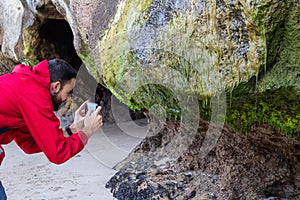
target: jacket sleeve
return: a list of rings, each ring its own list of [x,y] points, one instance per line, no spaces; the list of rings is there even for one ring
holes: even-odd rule
[[[49,99],[40,95],[30,95],[30,99],[28,94],[23,96],[19,99],[19,106],[23,117],[30,133],[31,133],[32,137],[36,143],[50,161],[56,164],[60,164],[63,163],[75,155],[82,150],[87,142],[87,137],[84,132],[81,131],[69,137],[64,137],[63,133],[61,128],[59,128],[60,123],[58,119],[54,114],[52,105],[49,105]],[[31,138],[26,138],[22,146],[26,148],[35,143],[29,139]],[[22,144],[22,140],[18,143]]]
[[[32,154],[42,152],[42,151],[39,147],[30,133],[28,132],[17,130],[16,129],[17,133],[15,139],[14,139],[16,143],[24,152],[28,154]]]

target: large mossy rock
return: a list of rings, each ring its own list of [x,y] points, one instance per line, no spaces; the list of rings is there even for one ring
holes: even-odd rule
[[[159,103],[160,99],[168,99],[169,91],[195,95],[199,98],[212,96],[224,91],[231,91],[242,83],[247,83],[253,76],[257,82],[270,69],[272,74],[279,74],[280,70],[292,75],[289,82],[284,77],[279,80],[272,75],[268,75],[276,81],[270,82],[267,76],[260,85],[261,91],[275,87],[287,86],[291,84],[298,87],[299,61],[294,59],[299,53],[299,27],[297,19],[299,15],[299,6],[296,1],[281,1],[277,0],[259,1],[182,1],[172,0],[163,2],[162,1],[122,1],[112,24],[100,42],[101,70],[102,77],[107,87],[125,103],[133,108],[148,108],[154,103]],[[292,68],[286,67],[286,60],[290,60]],[[278,55],[287,55],[282,58]],[[258,84],[252,82],[252,86]],[[168,105],[174,103],[169,101]]]
[[[287,12],[283,19],[279,21],[275,21],[277,24],[275,32],[271,32],[267,34],[268,40],[268,49],[270,55],[268,61],[268,67],[267,71],[263,74],[263,78],[259,81],[258,88],[259,92],[271,89],[277,89],[283,87],[294,87],[298,89],[300,88],[300,63],[299,59],[300,53],[300,20],[299,22],[300,14],[300,5],[299,1],[290,1],[287,5]]]
[[[164,97],[165,90],[172,90],[188,94],[194,94],[198,97],[207,97],[217,94],[221,91],[230,90],[242,82],[246,82],[252,77],[258,74],[261,67],[265,65],[266,56],[266,37],[262,30],[267,28],[263,25],[259,26],[258,13],[262,11],[260,5],[266,2],[257,3],[242,1],[164,1],[124,1],[124,5],[119,7],[117,18],[101,41],[101,59],[102,77],[107,86],[119,96],[125,103],[134,107],[136,102],[139,106],[148,108],[154,102]],[[271,18],[280,18],[282,14],[286,12],[284,2],[279,1],[275,2],[282,5],[280,13],[266,12],[267,16]],[[145,87],[139,90],[138,88],[150,83],[152,87]]]

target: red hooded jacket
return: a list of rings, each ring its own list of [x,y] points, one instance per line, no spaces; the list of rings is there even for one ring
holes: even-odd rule
[[[21,149],[26,153],[32,153],[43,152],[52,163],[60,164],[68,160],[82,150],[87,142],[87,137],[84,132],[80,131],[67,138],[63,134],[59,120],[54,113],[50,92],[50,77],[47,60],[41,62],[34,67],[27,66],[20,64],[13,69],[12,73],[0,76],[0,128],[8,128],[9,130],[1,134],[0,135],[0,165],[4,157],[4,151],[1,144],[7,144],[14,140]]]

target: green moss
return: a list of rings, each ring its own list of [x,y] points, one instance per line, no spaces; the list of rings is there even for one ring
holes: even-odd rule
[[[88,69],[90,74],[94,77],[97,82],[99,83],[103,82],[100,80],[100,76],[97,68],[95,64],[94,60],[91,55],[91,53],[88,53],[84,55],[82,54],[77,55],[81,58],[82,62],[86,65]]]
[[[299,36],[299,6],[290,4],[296,0],[266,0],[256,3],[252,1],[237,1],[233,5],[232,1],[219,1],[217,5],[212,1],[201,2],[203,7],[201,13],[195,5],[183,12],[174,12],[172,18],[164,25],[155,30],[158,34],[152,35],[144,29],[152,19],[149,13],[153,1],[121,1],[116,17],[103,38],[99,43],[103,82],[118,99],[134,110],[149,110],[154,105],[160,105],[166,112],[169,119],[178,119],[183,112],[190,112],[186,107],[181,105],[176,95],[185,93],[186,99],[198,97],[201,118],[209,120],[211,116],[211,97],[223,91],[227,91],[234,96],[229,99],[229,108],[226,118],[227,122],[232,123],[242,130],[246,130],[255,122],[263,123],[267,122],[291,135],[297,134],[295,130],[299,118],[296,111],[282,106],[284,100],[278,102],[277,107],[274,103],[279,94],[274,95],[273,99],[266,94],[268,93],[256,94],[258,87],[262,93],[268,89],[292,86],[299,87]],[[268,77],[277,82],[269,81]],[[219,116],[222,120],[225,116]]]
[[[264,63],[265,67],[265,70],[276,62],[276,58],[278,55],[280,45],[284,32],[282,28],[282,24],[283,24],[288,13],[287,5],[289,4],[289,0],[264,0],[266,1],[261,1],[259,5],[255,9],[254,15],[253,17],[255,22],[264,41],[266,46],[266,51],[264,52],[266,55],[266,59]]]
[[[149,85],[145,85],[134,92],[133,97],[137,95],[139,98],[132,98],[132,103],[136,103],[135,104],[147,109],[150,110],[154,105],[159,106],[162,108],[161,112],[157,112],[158,117],[162,117],[165,116],[169,120],[173,120],[180,119],[181,113],[181,109],[179,105],[179,103],[171,90],[160,85],[150,84]],[[138,102],[134,102],[134,99],[138,99],[139,101]]]
[[[130,48],[128,42],[129,39],[127,29],[132,26],[130,24],[135,23],[136,19],[143,10],[147,9],[153,0],[143,0],[141,1],[135,0],[133,1],[125,1],[119,5],[118,13],[116,15],[115,21],[113,21],[111,27],[107,33],[99,43],[100,49],[100,54],[102,71],[103,75],[102,74],[103,79],[106,84],[112,91],[117,96],[121,97],[124,95],[117,94],[118,92],[124,93],[118,90],[118,88],[114,89],[119,82],[123,80],[123,78],[125,67],[130,64]],[[128,100],[122,99],[120,100],[124,102],[128,102]]]
[[[297,1],[291,1],[288,8],[288,14],[285,15],[285,19],[281,25],[277,28],[272,40],[270,42],[269,49],[274,49],[277,53],[275,57],[275,63],[269,62],[271,66],[270,67],[267,74],[263,74],[263,79],[259,82],[258,87],[259,91],[264,91],[270,89],[276,89],[276,88],[292,86],[300,89],[300,62],[299,58],[300,54],[300,30],[299,26],[300,10],[300,5],[295,2]]]
[[[244,20],[247,25],[244,30],[240,30],[240,39],[234,38],[233,33],[231,33],[233,19],[224,17],[220,14],[220,10],[212,4],[206,3],[201,16],[194,10],[186,12],[174,17],[171,22],[167,25],[159,38],[159,46],[177,56],[177,58],[170,58],[167,63],[170,63],[186,77],[189,82],[191,90],[201,97],[205,96],[209,97],[214,95],[220,91],[224,91],[230,88],[234,88],[241,83],[246,82],[253,76],[257,74],[260,68],[260,64],[265,55],[261,56],[256,53],[264,49],[264,45],[260,37],[258,37],[256,28],[251,21],[251,8],[246,2],[241,9],[239,6],[231,10],[227,4],[224,9],[228,12],[237,12],[237,10],[246,10]],[[237,41],[238,39],[249,42],[249,47],[245,57],[241,57],[237,51],[239,44]],[[220,20],[226,26],[227,36],[222,35],[219,22]],[[247,35],[242,35],[242,31],[247,31]],[[164,51],[163,57],[168,57]],[[175,64],[176,59],[180,60]],[[185,62],[181,62],[184,58]]]
[[[171,20],[160,30],[155,38],[142,30],[150,20],[149,11],[153,1],[124,1],[119,7],[116,17],[107,33],[99,43],[103,79],[108,88],[124,103],[133,109],[148,109],[154,99],[159,102],[160,97],[155,88],[151,90],[145,88],[137,91],[136,85],[142,86],[146,84],[157,85],[174,88],[175,93],[185,93],[191,96],[195,95],[199,98],[204,100],[228,88],[234,88],[242,82],[247,82],[252,76],[257,74],[264,56],[260,57],[256,52],[264,50],[264,43],[257,34],[257,29],[251,20],[253,9],[249,3],[244,3],[241,8],[239,3],[233,9],[227,4],[226,8],[228,13],[239,10],[245,11],[244,19],[246,24],[238,33],[238,37],[234,38],[230,31],[235,28],[232,21],[226,16],[217,20],[217,16],[221,11],[211,2],[204,3],[203,13],[199,14],[197,8],[193,6],[189,11],[175,14]],[[247,60],[236,52],[238,44],[238,40],[250,42],[246,54]],[[147,46],[138,46],[140,51],[147,52],[147,63],[143,60],[143,56],[132,47],[137,44],[147,43]],[[221,30],[218,20],[225,24],[228,38],[221,37]],[[171,103],[168,110],[177,110],[177,105],[167,100],[164,104]],[[242,35],[243,31],[247,31],[248,35]],[[166,74],[174,73],[172,78]],[[168,94],[167,89],[163,94]],[[162,99],[168,99],[167,95]],[[168,81],[173,83],[168,85]]]
[[[28,59],[23,59],[19,62],[22,64],[29,66],[34,66],[39,63],[37,61],[33,61]]]
[[[300,138],[299,121],[300,120],[299,95],[300,81],[299,83],[300,69],[300,63],[299,59],[300,53],[300,37],[299,20],[300,6],[293,0],[291,1],[276,1],[269,5],[269,1],[265,1],[265,4],[261,4],[255,14],[255,20],[259,27],[259,31],[264,39],[266,44],[266,66],[265,71],[260,71],[259,80],[252,78],[247,84],[241,84],[233,90],[233,96],[231,100],[230,108],[227,113],[227,122],[232,124],[240,131],[246,131],[255,123],[268,123],[291,136]],[[280,6],[281,11],[277,10]]]
[[[23,44],[24,48],[23,52],[24,56],[27,60],[29,60],[33,63],[37,63],[40,61],[37,58],[38,53],[36,49],[38,45],[39,41],[34,37],[31,29],[27,30],[24,30],[23,33]]]
[[[276,90],[268,91],[261,93],[244,95],[240,96],[236,96],[232,97],[232,104],[227,113],[226,121],[231,124],[235,127],[240,131],[247,132],[253,123],[268,123],[282,131],[293,137],[300,138],[300,132],[299,128],[300,122],[300,106],[299,102],[300,94],[296,88],[292,87],[282,88]]]

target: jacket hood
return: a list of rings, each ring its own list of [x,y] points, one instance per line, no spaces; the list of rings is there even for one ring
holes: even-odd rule
[[[44,87],[50,86],[50,73],[48,67],[48,61],[46,60],[44,60],[33,67],[24,65],[25,64],[19,64],[15,66],[12,72],[14,74],[21,74],[28,75],[31,77],[32,77],[42,84]]]

